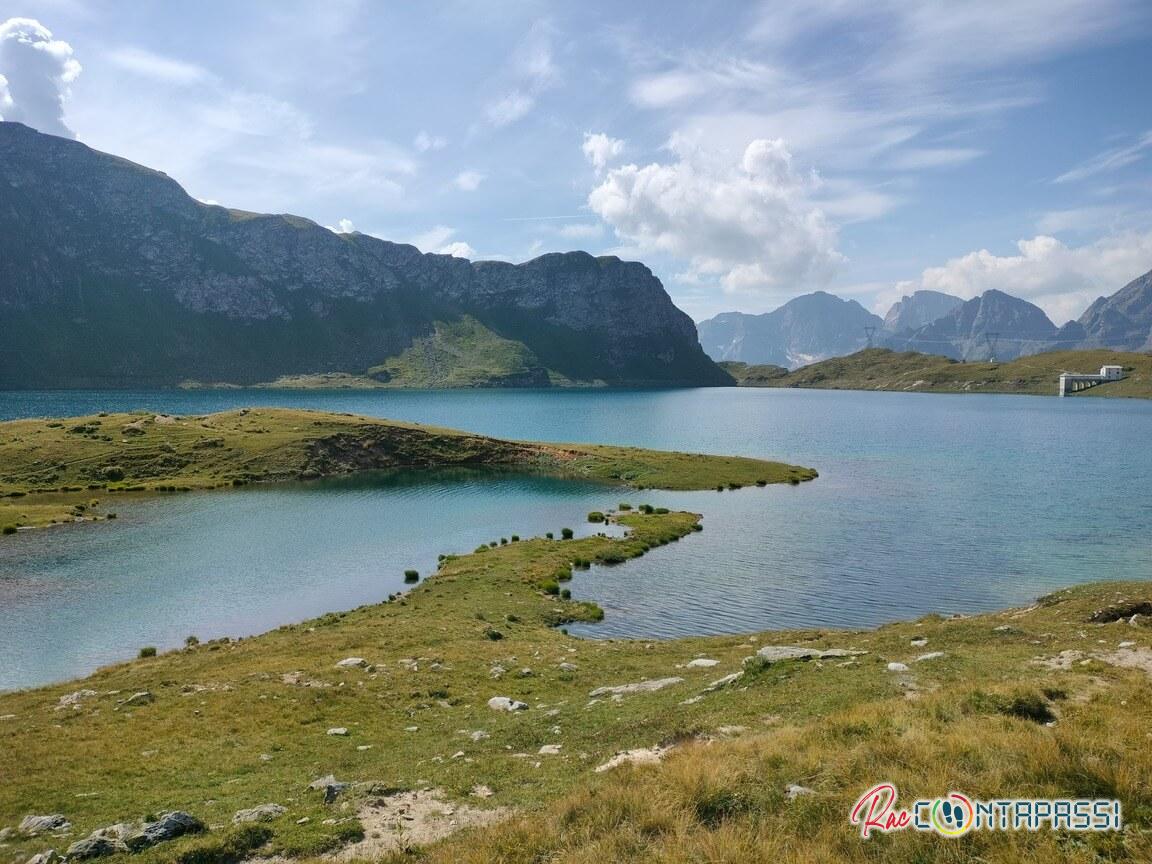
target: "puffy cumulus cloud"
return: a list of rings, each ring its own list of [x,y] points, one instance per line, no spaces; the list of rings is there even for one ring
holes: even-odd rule
[[[456,175],[453,182],[456,188],[462,191],[471,192],[477,190],[484,180],[486,175],[480,172],[473,170],[465,170]]]
[[[410,242],[422,251],[464,258],[474,258],[477,254],[474,248],[464,241],[453,239],[457,232],[453,227],[438,225],[425,232],[412,238]]]
[[[757,139],[748,144],[738,162],[698,149],[681,138],[669,143],[676,160],[667,164],[625,165],[611,170],[589,196],[589,207],[614,229],[622,240],[645,253],[662,253],[687,262],[689,268],[678,278],[690,283],[718,282],[728,293],[775,294],[782,290],[799,291],[824,285],[843,258],[837,250],[837,231],[809,196],[819,184],[817,177],[799,173],[783,140]]]
[[[1057,324],[1079,316],[1089,304],[1099,296],[1112,294],[1133,279],[1152,268],[1152,231],[1115,234],[1078,247],[1070,247],[1053,237],[1044,235],[1018,241],[1016,255],[999,256],[983,249],[947,261],[944,265],[925,269],[918,283],[903,283],[896,288],[901,294],[919,288],[942,291],[966,298],[975,297],[993,288],[1029,300],[1044,309]]]
[[[80,75],[81,67],[68,43],[54,38],[50,30],[37,20],[25,18],[9,18],[0,25],[0,119],[19,122],[50,134],[73,137],[72,131],[65,125],[63,115],[64,103],[69,94],[69,85]]]
[[[356,231],[355,224],[349,219],[343,218],[337,221],[336,226],[325,226],[326,228],[334,233],[341,234],[350,234]]]
[[[608,165],[623,153],[626,142],[621,139],[613,138],[604,133],[595,133],[585,132],[582,147],[582,151],[585,157],[598,173],[602,172]]]

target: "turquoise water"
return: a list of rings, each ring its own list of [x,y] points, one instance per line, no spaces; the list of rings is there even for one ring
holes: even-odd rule
[[[606,607],[606,621],[578,628],[584,635],[657,637],[795,626],[864,626],[932,611],[970,612],[1024,602],[1062,585],[1086,580],[1152,577],[1152,402],[1102,399],[725,389],[655,391],[95,392],[0,393],[0,418],[77,414],[138,408],[184,414],[255,404],[313,407],[445,425],[501,436],[561,441],[595,441],[778,458],[819,468],[821,479],[801,486],[704,493],[630,492],[545,478],[480,474],[406,474],[166,497],[123,506],[118,522],[23,533],[0,544],[0,689],[66,678],[135,654],[141,645],[173,646],[191,632],[202,638],[253,633],[300,618],[381,599],[400,588],[405,567],[430,573],[439,552],[469,550],[485,540],[581,526],[583,514],[629,499],[702,512],[706,531],[624,565],[577,574],[572,591]]]

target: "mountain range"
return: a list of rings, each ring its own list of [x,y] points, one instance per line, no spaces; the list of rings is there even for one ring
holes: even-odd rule
[[[965,361],[994,359],[1003,361],[1047,351],[1101,349],[1124,351],[1152,351],[1152,271],[1132,281],[1113,295],[1097,299],[1080,318],[1058,328],[1038,305],[994,289],[968,300],[935,291],[918,291],[894,303],[882,321],[857,303],[822,292],[803,295],[766,314],[723,313],[698,324],[701,344],[713,360],[768,364],[790,369],[853,353],[867,346],[939,355]]]
[[[167,386],[193,381],[245,385],[316,373],[351,373],[377,384],[425,386],[546,386],[558,384],[724,385],[733,380],[701,351],[692,320],[674,305],[658,279],[642,264],[578,252],[545,255],[519,265],[421,253],[417,248],[358,233],[338,234],[301,217],[252,213],[198,202],[166,175],[66,139],[39,133],[18,123],[0,122],[0,388]]]

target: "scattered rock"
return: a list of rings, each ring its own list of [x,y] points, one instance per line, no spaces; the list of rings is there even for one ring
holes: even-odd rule
[[[17,828],[20,832],[27,835],[35,835],[40,833],[65,830],[71,827],[69,820],[61,813],[46,815],[29,815],[24,817]]]
[[[287,812],[287,808],[275,803],[267,803],[251,808],[238,811],[233,816],[233,823],[256,822],[267,822],[272,821]]]
[[[734,683],[743,677],[743,672],[735,672],[712,682],[705,688],[705,692],[713,692],[717,690],[722,689]]]
[[[336,663],[336,667],[341,668],[362,668],[368,665],[367,661],[363,658],[357,657],[348,657]]]
[[[122,840],[114,839],[97,835],[93,835],[71,844],[65,854],[68,859],[79,861],[102,857],[128,851],[128,847]]]
[[[561,662],[558,666],[559,670],[565,672],[574,672],[578,670],[578,665],[568,662]]]
[[[940,658],[941,657],[945,656],[945,652],[941,651],[937,651],[935,652],[931,652],[918,656],[915,660],[915,662],[922,662]]]
[[[786,660],[799,660],[824,659],[859,656],[868,652],[843,649],[831,649],[809,648],[794,646],[764,646],[757,651],[757,655],[771,662],[776,662]]]
[[[487,703],[488,707],[493,710],[512,712],[526,710],[530,707],[526,703],[502,696],[497,696],[489,699]]]
[[[490,737],[489,733],[483,730],[475,730],[469,734],[469,738],[474,742],[477,742],[488,739]]]
[[[403,792],[369,800],[356,814],[364,829],[364,839],[332,854],[330,858],[337,861],[360,861],[377,860],[391,853],[402,852],[439,841],[461,829],[488,826],[506,819],[513,812],[505,808],[482,809],[460,802],[448,802],[440,789]]]
[[[559,744],[547,744],[540,747],[538,751],[538,755],[559,755],[563,746]]]
[[[155,701],[154,695],[148,691],[140,691],[123,700],[118,703],[126,707],[134,707],[149,704]]]
[[[323,777],[315,779],[315,780],[308,784],[307,788],[312,791],[318,791],[330,785],[336,784],[339,782],[332,773]]]
[[[914,647],[922,647],[928,644],[928,639],[923,637],[919,637],[910,641],[910,645]]]
[[[489,798],[493,796],[494,792],[489,786],[482,784],[478,784],[473,786],[470,792],[470,796],[481,798]]]
[[[799,797],[816,794],[814,790],[810,788],[795,784],[791,784],[785,788],[785,793],[787,800],[792,801]]]
[[[901,673],[908,672],[909,668],[906,664],[898,662],[889,662],[886,667],[888,672]]]
[[[656,679],[621,685],[599,687],[589,692],[590,697],[595,698],[606,696],[619,696],[643,693],[654,692],[682,682],[685,679],[678,677],[670,677],[666,678]]]
[[[659,763],[667,752],[673,748],[656,746],[651,748],[641,748],[619,752],[606,762],[596,767],[593,771],[600,773],[628,764],[637,765],[646,765]]]
[[[44,852],[36,854],[29,858],[26,864],[53,864],[59,859],[54,849],[49,849]]]
[[[60,710],[69,707],[79,707],[79,703],[85,699],[94,697],[98,695],[96,691],[88,689],[84,689],[61,696],[54,710]]]
[[[345,727],[331,727],[325,733],[330,736],[349,736],[349,730]]]
[[[1137,643],[1130,641],[1123,641],[1118,644],[1118,648],[1127,648],[1134,647]]]
[[[531,668],[526,667],[519,670],[518,676],[522,678],[533,677],[535,673]]]
[[[710,668],[719,665],[720,661],[708,658],[697,658],[690,661],[685,665],[689,668]]]

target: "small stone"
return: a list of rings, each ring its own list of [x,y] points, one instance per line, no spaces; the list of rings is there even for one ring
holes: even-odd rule
[[[286,808],[278,804],[272,803],[267,803],[251,808],[238,811],[233,816],[233,823],[258,822],[270,822],[287,812]]]
[[[368,664],[364,658],[356,657],[349,657],[340,661],[335,664],[337,668],[358,668],[366,667]]]
[[[922,662],[940,658],[941,657],[945,656],[945,652],[939,651],[931,652],[921,655],[916,658],[915,662]]]
[[[53,864],[59,859],[54,849],[50,849],[43,852],[39,853],[29,858],[26,864]]]
[[[489,786],[482,784],[478,784],[472,787],[470,794],[474,797],[483,798],[489,798],[493,796],[494,792]]]
[[[410,732],[410,733],[419,731],[419,726],[409,726],[404,729],[405,732]]]
[[[155,701],[154,695],[148,691],[140,691],[127,698],[118,703],[128,707],[132,707],[149,704]]]
[[[306,824],[310,822],[310,818],[306,816],[296,820],[295,824],[302,825]]]
[[[728,686],[736,682],[743,676],[743,672],[735,672],[714,681],[705,688],[705,692],[712,692]]]
[[[522,678],[533,677],[535,673],[531,668],[526,667],[519,670],[518,676]]]
[[[493,710],[511,712],[527,710],[529,706],[525,703],[503,696],[497,696],[489,699],[487,703],[488,707]]]
[[[1136,643],[1132,641],[1123,641],[1117,644],[1119,648],[1128,648],[1132,647],[1136,645]]]
[[[98,695],[96,691],[88,689],[84,689],[61,696],[55,709],[58,710],[69,707],[79,707],[79,703],[85,699],[94,697]]]
[[[909,672],[909,668],[906,664],[898,662],[891,662],[887,664],[887,671],[897,673]]]
[[[62,814],[51,814],[49,815],[29,815],[24,817],[20,823],[18,829],[21,833],[28,835],[34,835],[45,832],[66,830],[71,827],[69,820]]]
[[[921,638],[912,639],[909,644],[914,647],[922,647],[928,644],[928,638],[919,637]]]
[[[720,661],[708,658],[697,658],[690,661],[686,664],[688,668],[710,668],[719,665]]]
[[[451,756],[452,760],[464,758],[466,754],[462,751],[458,751]]]
[[[562,745],[558,744],[547,744],[540,747],[538,751],[538,755],[559,755],[561,751]]]
[[[345,727],[332,727],[327,730],[326,734],[330,736],[349,736],[349,730]]]
[[[565,672],[574,672],[578,670],[578,665],[568,662],[561,662],[558,666],[559,670]]]
[[[814,790],[810,788],[795,784],[792,784],[786,787],[785,793],[787,800],[792,801],[799,797],[816,794]]]
[[[469,734],[469,738],[474,742],[477,742],[488,739],[490,737],[489,733],[483,730],[475,730]]]
[[[372,749],[372,745],[357,745],[356,750],[361,752],[366,751]]]

